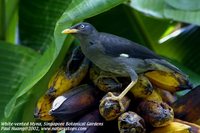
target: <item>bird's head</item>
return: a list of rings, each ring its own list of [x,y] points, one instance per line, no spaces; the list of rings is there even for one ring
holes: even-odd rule
[[[84,22],[80,22],[82,23],[79,23],[69,28],[62,31],[63,34],[72,34],[78,37],[88,36],[93,35],[97,33],[97,31],[94,26],[91,25],[91,24]]]

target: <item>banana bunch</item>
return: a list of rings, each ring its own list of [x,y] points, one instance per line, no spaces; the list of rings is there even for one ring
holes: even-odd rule
[[[152,88],[153,87],[163,89],[173,93],[174,92],[186,89],[190,89],[193,87],[192,86],[188,79],[184,78],[186,77],[178,73],[171,71],[164,71],[156,70],[152,71],[149,71],[139,75],[138,81],[139,80],[138,84],[133,87],[136,88],[146,87],[146,92],[143,92],[137,95],[140,96],[144,95],[144,93],[149,93],[147,92],[151,90],[147,90]],[[120,90],[118,89],[122,88],[122,82],[124,85],[124,81],[120,82],[118,78],[119,78],[119,75],[114,75],[108,72],[103,71],[96,67],[96,66],[92,66],[94,67],[90,68],[90,78],[96,86],[97,86],[102,90],[106,92]],[[130,83],[130,80],[126,78],[122,78],[125,79],[125,82]],[[139,92],[134,92],[137,93]]]
[[[173,120],[174,122],[174,111],[170,105],[177,99],[172,93],[185,89],[191,89],[191,85],[189,83],[188,79],[177,73],[171,71],[167,72],[161,71],[148,71],[150,72],[143,73],[138,75],[138,81],[134,87],[130,91],[130,97],[123,97],[132,104],[136,103],[133,108],[126,106],[125,110],[120,112],[117,103],[113,103],[113,101],[107,101],[107,103],[101,103],[103,99],[107,98],[109,93],[103,97],[100,102],[99,110],[102,116],[106,121],[110,121],[118,118],[118,127],[120,132],[137,132],[138,127],[134,127],[134,125],[142,125],[135,122],[129,124],[130,120],[125,121],[125,115],[127,119],[132,117],[129,111],[136,111],[132,113],[139,115],[133,115],[137,118],[143,118],[146,124],[156,128],[159,127],[164,127],[170,124],[174,125]],[[109,92],[111,91],[118,92],[122,91],[123,86],[127,86],[128,83],[130,83],[130,79],[116,76],[106,72],[101,71],[101,70],[94,66],[90,68],[90,78],[97,87],[101,90],[105,92]],[[143,126],[141,132],[146,131],[145,126]],[[122,101],[121,100],[122,104],[126,105],[126,102]],[[126,123],[125,126],[122,124]],[[106,106],[109,105],[110,107]]]
[[[61,68],[52,78],[49,83],[48,88],[50,89],[48,89],[46,94],[50,96],[55,98],[56,97],[62,94],[73,87],[77,86],[83,79],[86,75],[89,67],[89,60],[86,58],[84,56],[81,51],[79,47],[77,47],[77,48],[73,50],[72,54],[68,62],[67,63],[67,67],[65,68]]]
[[[49,112],[52,107],[53,102],[55,98],[59,96],[65,92],[78,85],[83,79],[86,75],[88,71],[89,65],[90,63],[88,59],[84,57],[79,47],[78,47],[73,50],[71,55],[67,63],[66,68],[63,67],[59,69],[56,73],[51,79],[48,86],[48,90],[46,91],[45,95],[41,96],[41,97],[37,102],[36,108],[34,113],[34,117],[41,120],[46,121],[54,120],[54,118]]]
[[[188,80],[180,74],[170,71],[149,71],[138,75],[138,82],[131,89],[129,93],[117,102],[109,98],[113,95],[117,97],[130,82],[130,78],[124,77],[103,71],[99,68],[89,62],[84,56],[79,48],[75,48],[72,53],[65,66],[61,67],[51,79],[48,85],[48,89],[44,95],[38,100],[34,114],[35,118],[45,121],[68,122],[82,123],[86,125],[78,125],[85,128],[85,131],[68,131],[71,133],[79,133],[83,132],[87,133],[102,132],[107,133],[111,131],[123,133],[143,133],[147,132],[156,133],[191,133],[189,132],[200,133],[200,126],[186,122],[187,121],[198,124],[200,119],[200,101],[198,97],[200,96],[199,89],[194,89],[189,93],[182,97],[177,99],[177,97],[173,94],[177,91],[180,91],[184,89],[191,89],[191,86]],[[94,126],[93,123],[101,123],[101,126]],[[70,127],[77,129],[77,125],[71,125]],[[69,128],[66,124],[63,128]],[[182,121],[175,118],[178,118],[186,121]],[[59,133],[61,130],[56,131]]]

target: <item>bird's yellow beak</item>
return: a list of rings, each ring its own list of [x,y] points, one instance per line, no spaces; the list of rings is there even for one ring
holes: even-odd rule
[[[76,33],[80,30],[74,29],[66,29],[61,32],[64,34],[69,34]]]

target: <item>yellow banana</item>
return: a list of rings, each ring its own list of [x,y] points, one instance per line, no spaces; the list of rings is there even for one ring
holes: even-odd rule
[[[167,90],[171,92],[174,92],[180,90],[187,89],[191,89],[191,85],[189,83],[188,79],[187,79],[182,75],[178,73],[170,71],[168,72],[157,70],[154,71],[146,72],[144,75],[149,79],[151,83],[159,88]]]
[[[162,102],[162,99],[158,91],[158,89],[154,88],[153,87],[151,84],[151,83],[148,79],[148,78],[143,75],[139,75],[138,77],[138,81],[134,87],[130,90],[131,91],[135,98],[140,98],[140,99],[153,101]]]
[[[180,123],[185,124],[191,127],[191,130],[189,130],[193,133],[200,133],[200,126],[194,123],[192,123],[178,119],[174,119],[175,122],[179,122]]]
[[[62,94],[66,91],[72,88],[73,87],[77,86],[82,80],[85,76],[87,72],[87,69],[85,68],[81,71],[83,72],[76,72],[76,75],[72,76],[73,77],[68,77],[64,71],[65,70],[61,69],[54,75],[50,81],[48,86],[49,90],[47,91],[47,95],[48,95],[55,98],[56,97]],[[77,74],[78,73],[80,74]]]
[[[168,125],[164,127],[155,128],[151,133],[200,133],[200,126],[193,123],[191,123],[177,119],[174,119],[174,122],[172,122]]]
[[[154,87],[154,89],[151,95],[150,95],[143,100],[146,100],[151,101],[162,102],[163,101],[158,89],[155,89]]]
[[[44,95],[41,97],[40,98],[37,103],[36,108],[34,113],[34,117],[41,120],[46,121],[50,121],[54,119],[54,117],[49,114],[49,112],[51,108],[53,100],[50,96]]]
[[[149,78],[144,77],[146,76],[140,75],[138,77],[138,81],[135,85],[135,86],[129,91],[133,93],[134,97],[139,98],[145,98],[152,94],[153,90],[153,87],[148,79]]]
[[[75,51],[78,49],[75,49],[73,53],[71,58],[69,60],[67,66],[67,70],[64,70],[64,68],[59,69],[59,70],[52,78],[49,83],[48,88],[49,88],[46,94],[50,96],[55,98],[56,97],[62,94],[73,87],[77,86],[83,79],[86,75],[89,67],[89,61],[88,59],[84,57],[80,57],[80,53],[81,55],[82,53]],[[78,68],[77,66],[78,64]],[[78,55],[75,55],[76,54]]]
[[[157,128],[156,128],[150,133],[191,133],[191,127],[185,124],[184,124],[177,122],[172,122],[166,126]]]

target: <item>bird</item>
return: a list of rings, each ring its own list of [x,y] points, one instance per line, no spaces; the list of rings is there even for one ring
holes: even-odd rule
[[[119,94],[121,95],[116,96],[111,92],[107,93],[111,96],[109,98],[112,100],[118,101],[122,110],[124,110],[123,105],[120,101],[137,82],[138,78],[138,74],[153,70],[170,71],[175,72],[180,74],[187,79],[187,76],[181,70],[158,55],[149,49],[143,46],[125,38],[115,35],[107,33],[102,32],[98,32],[96,28],[92,24],[85,22],[81,22],[74,25],[69,28],[63,30],[62,33],[65,34],[71,34],[80,41],[80,46],[83,53],[89,60],[101,69],[108,72],[125,77],[130,77],[131,81],[129,85]]]

